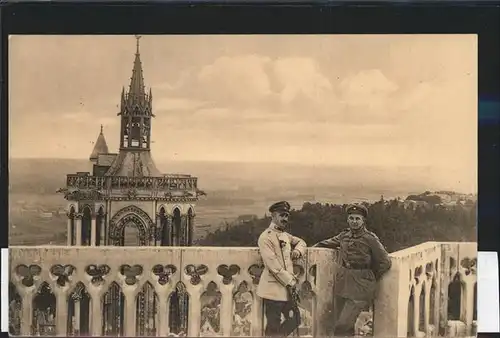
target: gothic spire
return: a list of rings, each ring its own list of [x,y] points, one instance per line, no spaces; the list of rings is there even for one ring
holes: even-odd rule
[[[140,45],[139,41],[142,36],[136,35],[136,52],[135,57],[130,84],[129,91],[129,98],[142,100],[145,96],[145,90],[143,74],[142,65],[140,57]]]
[[[101,123],[100,132],[100,133],[98,137],[93,150],[89,158],[92,162],[93,161],[97,160],[99,154],[105,154],[109,153],[108,147],[103,133],[103,126]]]

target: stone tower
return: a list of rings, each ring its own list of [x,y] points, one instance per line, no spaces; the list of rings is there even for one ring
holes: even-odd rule
[[[128,90],[122,87],[120,110],[118,114],[120,121],[120,146],[118,154],[109,152],[102,128],[89,159],[93,168],[92,172],[79,172],[67,175],[66,188],[60,190],[68,201],[67,212],[68,218],[67,233],[68,245],[98,246],[102,245],[171,246],[190,246],[193,240],[195,205],[199,195],[204,193],[197,188],[197,178],[186,174],[161,174],[151,157],[151,124],[154,117],[151,88],[146,94],[139,45],[140,37],[136,36],[137,42],[134,64]]]

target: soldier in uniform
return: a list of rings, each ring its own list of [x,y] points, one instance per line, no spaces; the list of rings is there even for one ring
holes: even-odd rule
[[[292,235],[285,231],[288,223],[290,212],[290,204],[284,200],[271,205],[269,209],[272,219],[270,226],[259,236],[258,245],[264,265],[264,269],[257,290],[257,295],[263,299],[267,324],[265,330],[265,336],[277,336],[286,337],[296,329],[300,324],[300,315],[294,301],[294,297],[297,293],[295,288],[298,281],[296,276],[293,273],[293,261],[305,255],[306,243],[301,239]],[[284,314],[285,320],[281,325],[281,315]],[[294,315],[290,316],[291,311]]]
[[[360,313],[371,304],[375,296],[378,281],[391,268],[391,261],[386,250],[376,235],[366,229],[366,218],[368,214],[367,208],[362,205],[349,205],[346,210],[348,215],[347,222],[349,227],[335,236],[317,243],[312,247],[321,247],[339,250],[340,266],[336,276],[335,289],[335,307],[337,315],[334,332],[334,336],[354,336],[354,329],[355,323]]]

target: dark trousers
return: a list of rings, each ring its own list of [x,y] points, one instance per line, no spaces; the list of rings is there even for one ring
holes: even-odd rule
[[[361,301],[349,299],[337,296],[335,300],[335,305],[336,311],[337,316],[335,324],[334,335],[340,337],[355,336],[355,324],[358,317],[361,312],[367,307],[368,303],[367,301]]]
[[[266,299],[264,299],[265,315],[266,315],[267,323],[265,330],[265,337],[286,337],[292,333],[296,329],[300,326],[301,322],[300,314],[298,309],[291,301],[277,301]],[[285,316],[285,321],[281,324],[281,314]]]

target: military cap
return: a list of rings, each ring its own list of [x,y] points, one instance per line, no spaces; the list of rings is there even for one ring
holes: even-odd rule
[[[289,213],[291,208],[290,204],[286,201],[281,201],[273,204],[269,207],[269,211],[272,212],[284,212]]]
[[[354,213],[363,215],[365,217],[369,216],[368,215],[368,210],[365,206],[356,204],[352,204],[348,206],[347,206],[346,210],[347,214],[351,214]]]

